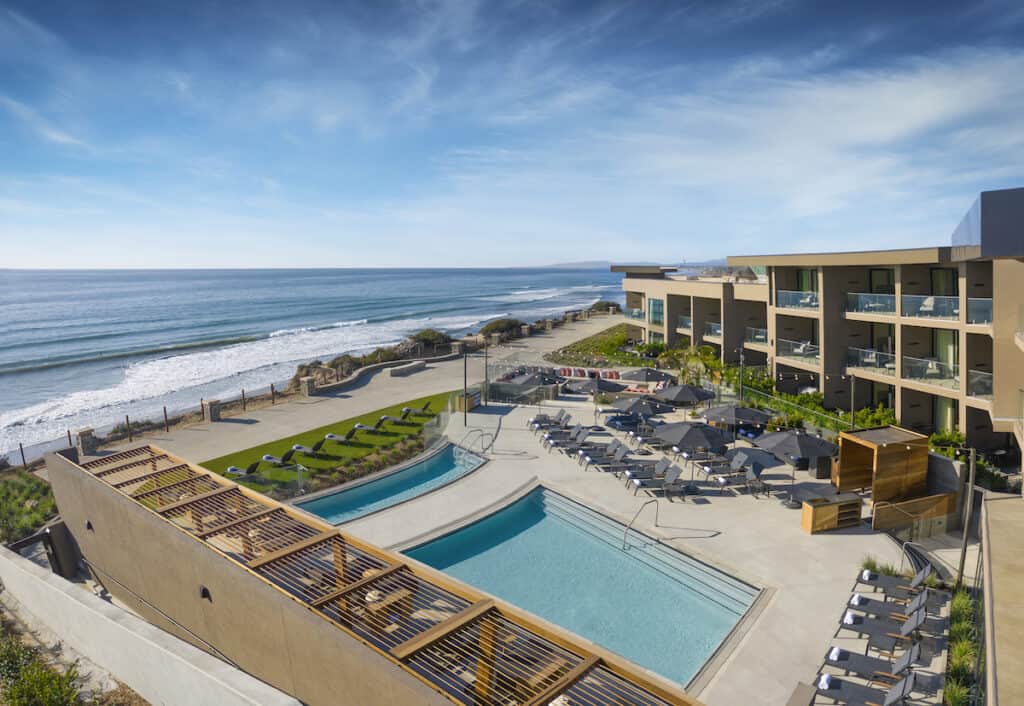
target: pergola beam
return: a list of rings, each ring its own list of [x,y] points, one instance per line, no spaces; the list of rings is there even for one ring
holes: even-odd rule
[[[151,479],[169,472],[179,471],[184,469],[194,473],[188,464],[180,464],[163,469],[149,472],[139,476],[110,484],[114,488],[118,489],[127,485]]]
[[[280,508],[273,507],[252,514],[217,526],[215,528],[198,533],[196,536],[201,539],[205,539],[212,535],[224,532],[238,525],[266,517],[278,512]]]
[[[491,610],[496,605],[492,599],[483,599],[469,606],[425,631],[394,647],[390,651],[393,656],[400,660],[404,660],[440,640]]]
[[[161,515],[199,501],[225,494],[238,489],[234,486],[225,486],[220,488],[161,506],[154,510]]]
[[[311,607],[318,608],[335,600],[338,600],[353,592],[358,590],[378,580],[386,577],[406,567],[405,563],[397,563],[380,570],[379,572],[361,579],[331,592],[310,602]]]
[[[132,494],[132,498],[140,501],[151,495],[165,491],[172,490],[178,487],[197,480],[203,477],[212,478],[212,475],[207,473],[205,474],[200,473],[176,482],[142,492]],[[172,470],[176,467],[171,467],[168,471]]]
[[[299,551],[329,540],[333,537],[341,537],[336,530],[330,530],[322,533],[294,543],[275,551],[264,555],[248,563],[249,569],[255,569]]]
[[[582,662],[557,680],[545,690],[535,695],[527,701],[523,702],[521,706],[542,706],[551,702],[585,676],[602,662],[596,655],[591,655]]]
[[[124,463],[114,467],[108,468],[95,472],[94,475],[101,478],[133,467],[148,464],[154,464],[159,460],[169,459],[169,455],[165,454],[160,454],[137,460]]]

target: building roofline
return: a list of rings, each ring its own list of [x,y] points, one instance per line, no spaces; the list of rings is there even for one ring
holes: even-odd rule
[[[726,259],[729,266],[750,266],[754,265],[777,266],[797,266],[802,265],[819,266],[870,265],[924,264],[937,264],[955,261],[952,246],[935,246],[933,247],[867,251],[849,251],[814,253],[800,253],[730,256]],[[957,248],[957,255],[968,254],[961,248]]]
[[[639,264],[635,265],[627,264],[612,264],[609,271],[630,274],[655,275],[664,276],[666,273],[679,271],[677,266],[647,265]]]

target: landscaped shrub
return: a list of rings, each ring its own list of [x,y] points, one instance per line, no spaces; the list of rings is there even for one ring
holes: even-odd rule
[[[37,658],[37,652],[24,644],[18,636],[8,635],[0,639],[0,685],[5,685],[17,680],[25,668]]]
[[[951,643],[962,640],[967,640],[971,639],[974,633],[973,625],[967,621],[958,621],[956,622],[951,622],[949,630],[949,639]]]
[[[484,325],[479,332],[483,335],[488,336],[494,333],[504,334],[507,333],[518,333],[524,322],[513,318],[503,318],[491,321]]]
[[[616,302],[607,300],[599,300],[589,307],[590,311],[606,311],[611,309],[615,312],[621,312],[621,305]]]
[[[413,334],[410,339],[425,346],[435,348],[450,343],[452,339],[448,334],[431,328],[427,328]]]
[[[948,675],[952,678],[962,682],[969,682],[977,656],[977,647],[972,639],[959,639],[949,643],[947,670]]]
[[[950,606],[950,622],[969,621],[973,619],[974,609],[974,601],[965,589],[956,592],[952,598]]]
[[[18,678],[4,687],[4,703],[8,706],[77,706],[79,702],[79,694],[76,684],[78,676],[75,665],[62,672],[56,671],[36,659],[23,668]]]
[[[967,686],[955,679],[947,678],[943,687],[943,702],[945,706],[966,706],[969,702],[969,689]]]
[[[31,534],[42,526],[45,522],[56,514],[56,505],[49,485],[32,474],[19,469],[5,472],[0,478],[0,542],[6,543],[15,541]]]
[[[891,576],[898,576],[902,574],[892,564],[879,563],[876,558],[869,555],[862,560],[861,567],[873,573]]]

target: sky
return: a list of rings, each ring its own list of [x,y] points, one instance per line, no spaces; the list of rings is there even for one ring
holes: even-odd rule
[[[1024,6],[1019,2],[798,2],[786,0],[722,0],[714,2],[397,2],[0,2],[0,267],[214,267],[503,266],[588,260],[690,262],[737,254],[909,247],[944,244],[979,191],[1024,185]]]

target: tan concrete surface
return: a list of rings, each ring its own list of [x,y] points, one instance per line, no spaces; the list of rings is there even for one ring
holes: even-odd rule
[[[755,499],[747,495],[721,497],[715,492],[695,502],[661,502],[659,527],[654,527],[650,508],[639,518],[635,526],[677,548],[712,563],[756,585],[776,590],[722,667],[696,696],[710,706],[739,706],[784,703],[798,681],[812,680],[835,632],[862,558],[869,553],[884,562],[899,563],[899,548],[890,538],[863,528],[810,536],[800,530],[800,511],[784,509],[776,499]],[[525,421],[535,409],[519,408],[504,414],[471,414],[468,425],[501,429],[488,463],[472,475],[434,493],[345,526],[345,530],[385,546],[401,546],[439,526],[475,518],[482,509],[489,508],[537,477],[543,484],[627,523],[647,497],[635,496],[611,475],[585,471],[564,455],[542,451],[538,439],[526,430]],[[812,495],[827,492],[825,483],[810,481],[801,473],[797,494]],[[765,472],[769,481],[785,487],[789,476],[779,467]],[[455,415],[449,435],[457,439],[462,431],[461,416]],[[578,407],[580,419],[592,419],[592,406]]]
[[[1024,653],[1020,637],[1024,632],[1024,554],[1021,550],[1021,538],[1024,534],[1024,498],[1008,496],[994,496],[986,501],[987,527],[987,546],[991,568],[991,585],[985,586],[991,598],[992,628],[996,659],[996,689],[1000,706],[1024,704]]]

